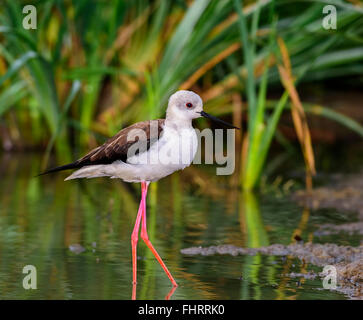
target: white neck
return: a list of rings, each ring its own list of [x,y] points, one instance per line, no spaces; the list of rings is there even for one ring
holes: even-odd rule
[[[182,119],[171,119],[167,117],[166,116],[165,125],[165,126],[170,127],[175,129],[179,129],[192,128],[192,122],[190,119],[186,120]]]
[[[183,117],[183,115],[178,112],[175,112],[173,109],[169,108],[168,109],[166,114],[166,118],[165,125],[167,126],[179,129],[186,128],[192,128],[192,120],[189,118]]]

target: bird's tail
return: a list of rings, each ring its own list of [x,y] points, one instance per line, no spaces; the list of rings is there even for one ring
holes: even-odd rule
[[[57,172],[70,169],[75,169],[80,168],[79,164],[76,162],[75,162],[61,166],[49,169],[37,175],[38,176],[39,176],[43,175]]]

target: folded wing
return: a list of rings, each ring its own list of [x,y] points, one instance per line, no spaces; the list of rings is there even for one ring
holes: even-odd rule
[[[157,141],[162,134],[165,121],[164,119],[159,119],[155,120],[152,120],[140,122],[123,129],[100,146],[92,150],[83,157],[72,163],[50,169],[40,174],[40,175],[71,169],[78,169],[88,165],[110,164],[118,160],[125,162],[127,162],[128,151],[131,146],[140,141],[140,146],[144,146],[144,148],[140,148],[139,153],[147,151],[154,142]],[[138,135],[139,130],[141,130],[146,134]]]

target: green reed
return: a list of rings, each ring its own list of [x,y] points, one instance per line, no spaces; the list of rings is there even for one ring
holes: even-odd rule
[[[282,87],[276,64],[281,60],[275,41],[277,36],[283,38],[290,56],[292,70],[299,83],[306,81],[321,81],[332,78],[361,74],[363,70],[362,37],[359,31],[362,24],[362,7],[339,1],[331,1],[338,9],[339,25],[337,30],[324,30],[321,24],[324,1],[282,1],[262,0],[248,3],[232,0],[215,1],[199,0],[191,2],[159,0],[151,3],[147,1],[91,1],[87,0],[65,1],[50,0],[36,2],[38,22],[36,30],[25,30],[22,26],[22,8],[28,2],[19,0],[6,0],[0,9],[0,114],[6,134],[0,138],[9,140],[14,148],[29,148],[40,147],[46,150],[43,166],[47,165],[50,152],[54,150],[60,163],[71,159],[72,146],[78,146],[77,151],[92,147],[125,126],[137,121],[163,116],[168,96],[177,89],[191,89],[201,94],[207,110],[214,114],[229,116],[235,108],[233,94],[239,94],[247,105],[248,121],[248,152],[241,170],[241,183],[245,189],[254,188],[258,183],[282,113],[288,106],[287,102],[289,95],[285,92],[276,104],[267,99],[268,88]],[[339,122],[362,134],[362,125],[327,110],[318,114]],[[306,112],[316,112],[316,109],[307,108]]]

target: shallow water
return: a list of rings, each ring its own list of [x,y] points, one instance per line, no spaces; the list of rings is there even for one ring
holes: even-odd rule
[[[40,157],[36,155],[16,156],[1,158],[0,202],[0,299],[130,299],[132,292],[132,274],[130,237],[136,215],[140,193],[139,186],[131,187],[117,181],[106,179],[64,182],[65,174],[33,178],[39,171]],[[347,299],[342,293],[322,289],[321,279],[310,280],[288,277],[291,272],[303,273],[312,270],[320,272],[321,268],[304,264],[296,258],[258,255],[254,256],[184,256],[179,251],[185,247],[227,244],[249,247],[255,247],[277,243],[290,244],[294,233],[300,233],[303,240],[355,245],[359,244],[359,239],[342,234],[318,238],[313,234],[320,224],[354,221],[354,214],[348,214],[334,210],[322,210],[312,211],[302,208],[290,201],[288,196],[277,193],[266,195],[243,194],[235,188],[229,187],[230,177],[221,177],[204,180],[203,168],[191,168],[151,185],[148,197],[148,230],[150,239],[179,284],[170,299]],[[172,289],[168,279],[141,239],[138,248],[138,276],[137,299],[164,299]],[[22,271],[25,265],[35,265],[37,272],[37,290],[25,290],[22,285],[25,275]],[[78,254],[68,248],[74,244],[79,244],[87,250]],[[196,169],[202,172],[199,182],[190,183]]]

